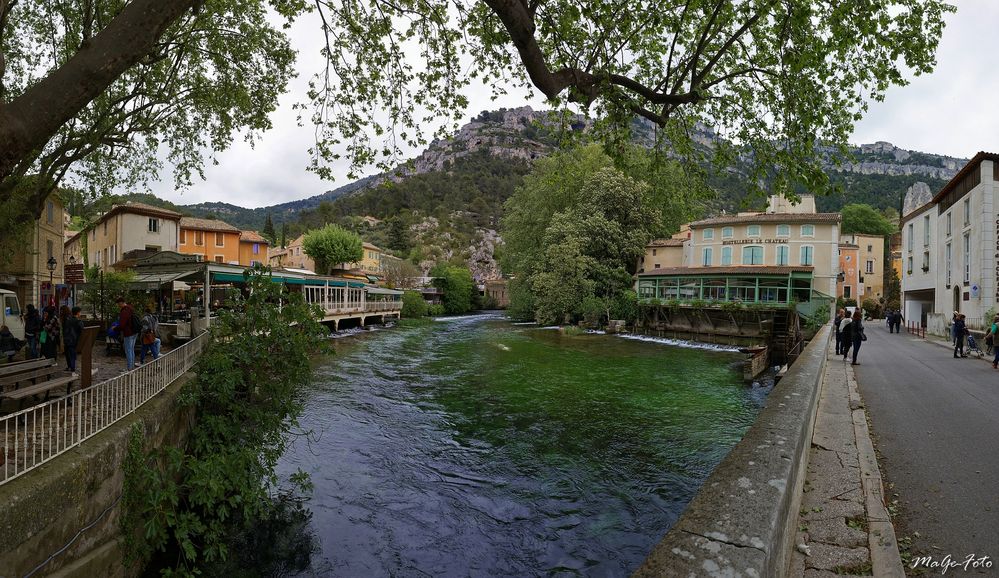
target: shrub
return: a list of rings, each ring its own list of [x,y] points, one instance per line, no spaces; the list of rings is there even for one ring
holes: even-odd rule
[[[403,295],[403,304],[401,313],[402,317],[409,318],[418,318],[427,316],[429,311],[428,305],[421,293],[414,291],[406,291]]]
[[[431,316],[440,316],[445,314],[446,312],[445,308],[443,304],[430,304],[428,308],[428,314]]]

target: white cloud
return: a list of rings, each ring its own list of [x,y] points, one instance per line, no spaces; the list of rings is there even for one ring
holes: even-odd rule
[[[987,0],[966,0],[957,3],[958,11],[949,15],[937,53],[937,65],[933,73],[912,79],[908,86],[891,88],[883,102],[872,103],[864,119],[857,125],[853,139],[857,144],[886,140],[900,147],[924,152],[968,158],[980,150],[999,151],[999,110],[996,106],[996,97],[999,93],[999,75],[993,55],[999,53],[999,36],[995,32],[995,24],[999,19],[999,3]]]
[[[932,74],[914,78],[909,86],[890,88],[883,103],[871,103],[869,111],[854,131],[853,140],[856,144],[887,140],[903,148],[967,158],[979,150],[999,150],[999,114],[994,104],[999,88],[999,71],[994,68],[992,55],[999,53],[999,35],[994,34],[994,23],[999,21],[999,3],[985,0],[966,0],[959,4],[957,13],[949,15],[938,53],[938,65]],[[309,161],[308,148],[314,141],[313,126],[298,126],[292,104],[303,100],[308,80],[323,65],[319,50],[323,41],[314,14],[301,18],[289,31],[294,46],[299,52],[298,65],[299,77],[294,80],[272,116],[274,128],[263,135],[254,148],[240,140],[230,149],[218,154],[219,165],[206,167],[206,179],[185,191],[175,191],[168,170],[161,182],[152,184],[153,192],[163,198],[182,204],[218,201],[254,208],[310,197],[348,183],[346,162],[337,168],[335,182],[324,181],[305,169]],[[469,94],[468,119],[482,110],[530,105],[536,108],[544,107],[544,101],[536,95],[529,98],[519,89],[511,88],[509,94],[493,102],[490,89],[481,86]],[[418,154],[418,150],[404,151],[407,156]]]

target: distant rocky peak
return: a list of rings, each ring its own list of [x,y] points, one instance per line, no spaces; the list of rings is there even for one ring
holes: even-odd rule
[[[903,201],[902,217],[907,215],[931,201],[933,197],[932,189],[925,183],[920,181],[915,183],[909,187],[905,194]]]

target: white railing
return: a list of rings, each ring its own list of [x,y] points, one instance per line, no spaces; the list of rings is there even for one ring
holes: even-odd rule
[[[0,485],[5,483],[39,466],[85,441],[134,411],[192,368],[208,339],[206,332],[150,362],[118,376],[66,396],[37,405],[0,418],[0,463]]]
[[[401,310],[402,306],[402,302],[388,301],[368,301],[366,304],[366,311],[392,311]]]

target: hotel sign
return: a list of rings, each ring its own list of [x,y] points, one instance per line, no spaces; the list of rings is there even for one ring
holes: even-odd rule
[[[784,244],[788,243],[788,239],[739,239],[735,240],[723,240],[722,245],[739,244],[758,244],[762,243],[767,244]]]

